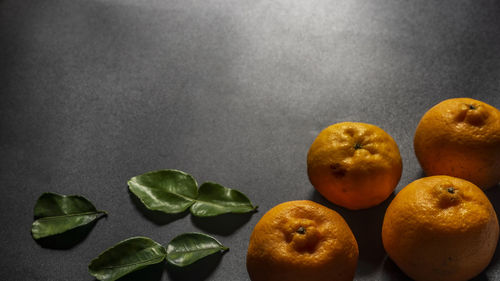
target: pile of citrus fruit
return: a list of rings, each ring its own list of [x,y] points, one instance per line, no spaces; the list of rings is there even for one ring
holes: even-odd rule
[[[467,98],[457,98],[443,101],[426,112],[418,124],[414,139],[415,154],[427,177],[415,180],[398,192],[386,211],[381,231],[383,244],[388,255],[405,274],[417,281],[453,281],[468,280],[482,272],[491,261],[498,242],[499,226],[495,210],[483,191],[500,183],[500,111],[484,102]],[[345,220],[337,212],[311,201],[290,201],[278,205],[267,212],[256,225],[250,238],[247,256],[247,270],[252,281],[335,281],[353,280],[358,258],[358,246],[354,236]],[[353,210],[370,208],[386,200],[396,187],[402,174],[402,160],[395,140],[379,127],[364,123],[345,122],[332,125],[323,130],[312,143],[307,156],[307,173],[314,188],[332,203]]]

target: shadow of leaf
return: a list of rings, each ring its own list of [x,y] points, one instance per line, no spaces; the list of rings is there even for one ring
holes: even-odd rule
[[[313,190],[310,199],[327,207],[339,213],[345,220],[348,224],[357,240],[359,251],[359,264],[356,275],[363,276],[368,275],[373,272],[378,270],[379,266],[383,261],[386,255],[385,251],[383,247],[381,235],[382,225],[386,209],[394,197],[394,193],[391,194],[388,199],[376,206],[366,209],[353,211],[333,204],[328,201],[317,191]]]
[[[161,280],[163,274],[165,262],[164,260],[163,262],[156,264],[148,266],[147,267],[137,271],[131,273],[116,280],[119,281],[133,281],[142,280],[153,281],[157,281]]]
[[[190,212],[186,211],[176,214],[168,214],[160,211],[156,211],[150,210],[140,201],[140,199],[127,188],[129,195],[131,201],[136,208],[141,214],[145,218],[151,221],[157,225],[164,225],[176,220],[180,219],[186,216]]]
[[[213,272],[216,269],[220,262],[224,253],[220,252],[206,257],[188,266],[184,267],[178,267],[167,263],[167,271],[169,280],[178,281],[199,281],[206,280]]]
[[[71,248],[75,246],[84,240],[85,240],[88,235],[97,222],[98,219],[90,223],[76,228],[63,233],[35,240],[41,247],[45,248],[58,249],[62,250]]]
[[[225,236],[231,235],[235,231],[249,221],[254,212],[239,214],[234,214],[230,213],[217,216],[213,217],[201,217],[191,216],[191,220],[195,226],[207,232],[214,234]]]

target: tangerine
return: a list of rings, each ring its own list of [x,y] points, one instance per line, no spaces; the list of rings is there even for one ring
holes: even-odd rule
[[[456,98],[443,101],[431,108],[424,114],[417,127],[414,138],[414,150],[422,168],[427,176],[438,175],[447,175],[462,178],[470,181],[484,189],[494,186],[500,182],[500,111],[484,102],[468,98]]]
[[[449,176],[431,176],[414,181],[401,190],[389,205],[384,218],[382,230],[382,238],[384,247],[389,256],[403,272],[416,281],[464,281],[472,278],[484,270],[491,260],[497,245],[499,233],[499,227],[495,210],[486,196],[481,189],[469,181]]]
[[[277,205],[265,214],[256,225],[251,235],[247,255],[247,270],[252,281],[302,281],[306,280],[315,281],[349,281],[353,280],[358,258],[358,245],[348,225],[338,213],[312,201],[304,200],[302,201],[290,201]]]
[[[393,191],[397,185],[402,173],[402,160],[396,143],[391,136],[377,126],[364,123],[345,122],[332,125],[321,131],[312,144],[307,154],[307,166],[309,179],[313,186],[327,199],[333,203],[354,210],[372,207],[384,201]]]

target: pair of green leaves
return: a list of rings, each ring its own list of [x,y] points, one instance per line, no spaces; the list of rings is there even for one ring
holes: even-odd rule
[[[244,194],[236,190],[228,188],[218,184],[209,182],[204,183],[198,188],[196,181],[191,175],[177,170],[160,170],[146,173],[132,178],[128,181],[130,191],[135,194],[148,209],[173,214],[183,212],[189,208],[192,214],[199,217],[206,217],[215,216],[227,213],[245,213],[253,211],[257,209]]]
[[[148,266],[162,262],[165,258],[171,264],[182,267],[189,265],[209,255],[229,249],[212,237],[201,233],[185,233],[176,237],[168,244],[166,248],[149,238],[145,237],[133,237],[120,242],[102,253],[89,264],[89,273],[100,281],[113,281],[130,273]]]
[[[32,225],[32,235],[34,239],[39,239],[54,235],[60,234],[65,232],[88,224],[105,214],[106,212],[98,210],[95,207],[90,201],[83,197],[78,195],[70,196],[66,196],[53,193],[43,193],[36,202],[34,210],[35,220]]]
[[[193,177],[186,173],[176,170],[159,170],[134,177],[128,181],[130,190],[144,203],[148,209],[162,211],[169,214],[183,212],[189,207],[194,216],[206,217],[229,213],[245,213],[255,210],[258,206],[253,206],[249,199],[242,193],[236,190],[224,187],[218,184],[208,182],[201,185],[199,189]],[[61,195],[54,193],[43,193],[36,202],[34,210],[35,220],[32,225],[32,234],[34,239],[39,239],[59,234],[88,224],[107,213],[96,209],[94,205],[84,197],[76,195],[70,196]]]

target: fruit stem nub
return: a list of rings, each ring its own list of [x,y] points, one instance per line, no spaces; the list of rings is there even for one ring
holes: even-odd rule
[[[455,191],[453,187],[449,187],[447,190],[449,193],[454,194],[455,192]]]
[[[356,150],[362,148],[362,145],[359,143],[355,143],[354,148]]]
[[[470,104],[469,107],[469,109],[473,110],[477,109],[474,105]]]
[[[296,232],[300,234],[305,234],[306,233],[306,229],[304,227],[300,226],[297,230]]]

